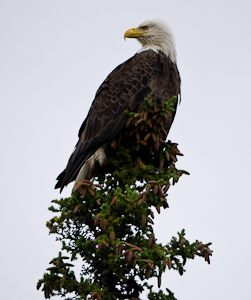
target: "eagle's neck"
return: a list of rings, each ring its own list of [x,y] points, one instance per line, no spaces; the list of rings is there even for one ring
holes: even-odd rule
[[[137,39],[141,43],[142,47],[138,52],[138,53],[146,50],[150,50],[150,49],[156,52],[161,51],[169,57],[175,64],[176,62],[176,56],[177,56],[175,47],[175,43],[172,34],[167,30],[153,36],[143,36]]]
[[[160,53],[157,51],[162,51],[163,52],[161,48],[159,47],[154,46],[156,47],[153,46],[144,46],[146,47],[142,47],[137,53],[140,53],[148,50],[152,50],[157,53]],[[166,52],[165,54],[167,55]]]
[[[147,46],[143,46],[137,53],[140,53],[144,51],[151,50],[155,51],[157,54],[159,50],[169,57],[175,64],[176,62],[176,51],[175,47],[169,47],[171,48],[156,46],[158,45],[145,45]]]

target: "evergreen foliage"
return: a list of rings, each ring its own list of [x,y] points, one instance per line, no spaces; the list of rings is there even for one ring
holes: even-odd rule
[[[168,208],[167,193],[170,186],[175,184],[183,174],[190,174],[183,170],[178,170],[175,166],[178,156],[182,155],[175,144],[170,141],[164,142],[166,136],[165,123],[168,122],[169,111],[173,110],[173,98],[166,103],[152,104],[149,96],[145,101],[145,106],[137,113],[126,111],[128,120],[122,133],[107,146],[108,156],[105,167],[101,168],[98,175],[94,181],[85,180],[77,185],[69,198],[54,200],[49,210],[56,214],[47,224],[50,234],[56,234],[58,240],[62,242],[62,250],[68,253],[70,257],[59,255],[50,262],[51,266],[39,281],[37,287],[42,287],[46,298],[55,295],[66,296],[73,292],[68,299],[101,299],[105,300],[120,299],[141,299],[140,295],[144,289],[148,290],[148,299],[153,300],[162,299],[175,300],[174,294],[167,288],[167,295],[161,290],[154,292],[147,279],[156,277],[159,289],[161,285],[161,276],[164,271],[172,269],[178,271],[181,276],[185,271],[184,267],[188,258],[193,260],[195,256],[201,256],[210,264],[209,256],[213,254],[209,247],[211,243],[204,244],[198,241],[191,243],[186,239],[184,229],[174,237],[165,245],[158,243],[154,233],[153,226],[154,212],[161,213],[163,209]],[[73,265],[66,262],[70,258],[71,262],[79,258],[83,264],[79,281],[73,270]]]

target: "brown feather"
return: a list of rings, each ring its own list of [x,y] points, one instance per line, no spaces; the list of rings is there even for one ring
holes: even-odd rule
[[[112,71],[98,89],[88,114],[79,131],[79,140],[74,151],[69,160],[66,169],[57,177],[58,181],[55,187],[61,189],[76,178],[79,171],[87,159],[102,145],[116,136],[122,129],[126,123],[127,117],[124,111],[127,110],[136,112],[144,106],[144,98],[150,93],[152,100],[156,103],[163,103],[168,101],[172,96],[180,94],[180,79],[178,70],[175,63],[161,51],[157,52],[152,50],[147,50],[137,54],[119,66],[113,71]],[[176,112],[171,112],[171,117],[165,122],[165,129],[168,134]],[[178,100],[175,100],[174,106],[175,110],[177,106]]]

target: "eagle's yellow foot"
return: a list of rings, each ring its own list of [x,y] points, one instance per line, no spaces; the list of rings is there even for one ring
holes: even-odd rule
[[[144,170],[146,169],[146,166],[138,156],[137,158],[137,163],[143,171]]]

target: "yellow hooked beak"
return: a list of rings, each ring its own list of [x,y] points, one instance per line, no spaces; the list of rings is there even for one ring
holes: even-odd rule
[[[127,30],[124,35],[124,39],[126,40],[126,38],[136,38],[143,35],[144,34],[146,34],[146,31],[142,29],[137,28],[133,28],[128,30]]]

